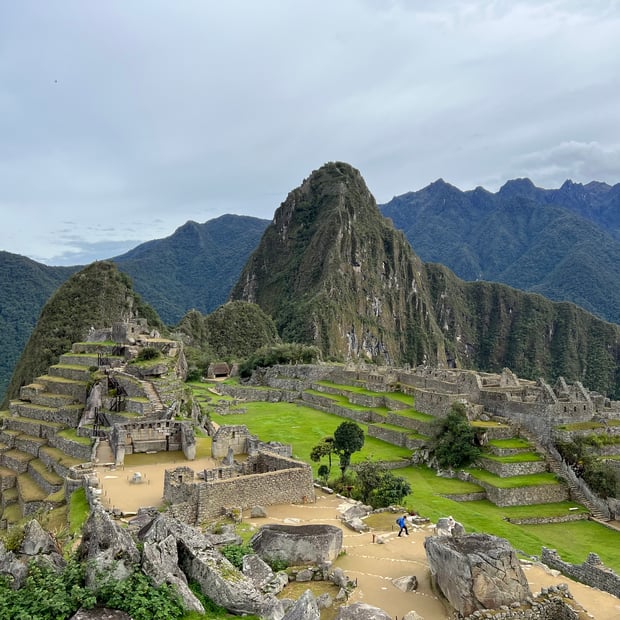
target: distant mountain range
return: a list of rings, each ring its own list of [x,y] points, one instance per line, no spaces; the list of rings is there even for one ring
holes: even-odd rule
[[[465,193],[440,180],[419,191],[397,197],[379,208],[404,234],[423,261],[446,264],[465,280],[499,281],[555,299],[571,301],[608,320],[620,323],[620,184],[612,187],[602,183],[576,184],[567,181],[559,190],[538,189],[527,179],[507,182],[496,195],[481,188]],[[275,242],[268,221],[251,217],[226,215],[202,224],[187,222],[168,238],[150,241],[112,260],[133,280],[134,288],[159,314],[165,324],[176,325],[190,308],[207,314],[226,301],[233,287],[237,298],[252,298],[252,278],[258,277],[257,257],[250,259],[263,235]],[[423,265],[417,256],[399,267],[393,252],[407,253],[386,228],[365,230],[361,216],[348,222],[357,234],[348,239],[355,293],[347,288],[344,275],[338,280],[331,271],[322,306],[311,307],[309,286],[315,276],[327,269],[334,243],[344,243],[342,220],[334,220],[330,211],[321,211],[324,221],[321,225],[313,219],[316,206],[305,202],[308,193],[298,188],[301,203],[294,209],[309,220],[296,230],[295,244],[308,240],[316,250],[303,257],[299,250],[290,255],[279,246],[280,258],[270,255],[268,264],[272,266],[270,291],[287,290],[288,301],[282,305],[280,297],[263,303],[273,313],[281,333],[288,338],[305,338],[319,330],[325,342],[335,339],[352,350],[379,351],[381,338],[373,341],[363,323],[338,333],[320,328],[320,321],[308,324],[292,313],[300,298],[307,300],[306,314],[340,313],[335,300],[354,303],[342,297],[354,295],[360,310],[373,303],[354,263],[368,250],[396,261],[393,269],[411,269],[408,286],[422,287],[415,274],[426,270],[429,274],[429,305],[439,303],[433,295],[455,276],[438,266]],[[78,267],[49,267],[19,256],[0,251],[0,328],[4,334],[5,354],[0,363],[0,395],[5,391],[11,373],[46,300]],[[413,321],[409,341],[397,355],[412,355],[414,360],[434,359],[455,314],[432,318],[438,324],[424,328],[426,343],[412,336],[429,317],[412,316],[406,306],[411,300],[411,291],[399,291],[398,296],[392,291],[389,303],[396,318],[389,329],[408,333],[407,323]],[[505,288],[486,285],[487,313],[498,311],[507,295]],[[448,347],[447,360],[458,355]],[[354,191],[369,194],[364,184]],[[508,363],[518,372],[519,362]],[[486,363],[478,350],[478,363]],[[314,236],[312,225],[321,233]]]
[[[595,182],[583,185],[567,181],[558,190],[548,190],[535,187],[527,178],[507,182],[495,195],[481,188],[464,192],[440,180],[419,191],[398,196],[380,207],[383,214],[391,219],[396,227],[403,230],[413,248],[423,261],[440,263],[447,266],[463,279],[501,282],[526,291],[537,292],[555,301],[570,301],[609,321],[620,323],[620,184],[613,186]]]

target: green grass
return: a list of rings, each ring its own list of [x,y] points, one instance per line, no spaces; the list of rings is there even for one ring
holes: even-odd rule
[[[465,470],[469,473],[476,479],[498,488],[520,488],[532,486],[553,485],[559,484],[555,474],[546,472],[542,473],[517,476],[507,477],[500,477],[485,470],[472,468]]]
[[[212,419],[219,424],[245,424],[251,432],[265,441],[274,440],[290,443],[295,457],[311,464],[316,471],[319,464],[310,462],[310,450],[326,436],[332,435],[336,429],[346,419],[315,410],[309,407],[286,403],[244,402],[243,406],[247,412],[243,414],[222,416],[213,412],[210,414]],[[394,446],[378,439],[366,436],[363,450],[352,455],[352,463],[361,462],[368,457],[374,460],[397,460],[409,457],[412,452],[405,448]],[[359,425],[366,431],[366,424]],[[337,457],[334,463],[337,467]]]
[[[512,439],[507,439],[489,440],[488,445],[493,447],[505,449],[515,449],[530,448],[530,443],[524,439],[518,438],[510,438]]]
[[[72,535],[79,533],[89,514],[90,509],[86,495],[85,489],[82,487],[73,492],[70,497],[68,517],[69,523],[69,530]]]
[[[71,429],[65,429],[57,433],[58,436],[70,441],[72,441],[84,445],[90,445],[92,440],[88,437],[84,437],[78,436],[75,429],[69,428]]]

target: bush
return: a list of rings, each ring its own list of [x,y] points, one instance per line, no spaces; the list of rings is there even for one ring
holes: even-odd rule
[[[146,347],[141,349],[135,359],[135,361],[147,361],[156,359],[160,357],[161,355],[159,350],[155,348],[151,347]]]
[[[246,555],[255,554],[254,550],[249,544],[241,545],[230,544],[223,547],[221,550],[222,555],[228,559],[238,570],[242,570],[243,558]]]

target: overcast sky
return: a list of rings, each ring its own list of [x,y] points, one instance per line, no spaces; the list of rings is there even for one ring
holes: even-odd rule
[[[464,190],[482,186],[495,192],[507,179],[528,176],[540,187],[559,187],[564,180],[620,182],[620,3],[616,1],[552,1],[242,0],[123,0],[87,1],[19,0],[0,3],[0,248],[49,264],[83,264],[119,254],[143,241],[168,236],[188,219],[202,223],[227,212],[269,219],[290,190],[326,161],[343,160],[359,169],[378,202],[421,188],[440,178]]]

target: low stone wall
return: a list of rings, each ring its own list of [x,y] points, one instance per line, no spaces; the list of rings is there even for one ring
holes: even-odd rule
[[[426,422],[394,413],[388,412],[385,419],[386,422],[393,425],[402,427],[409,430],[417,432],[424,435],[431,436],[433,435],[433,422]]]
[[[482,457],[478,459],[480,467],[500,477],[508,477],[540,473],[548,471],[546,461],[542,460],[538,461],[518,462],[502,462],[487,458]]]
[[[600,589],[620,598],[620,576],[603,564],[598,555],[594,553],[590,553],[586,561],[579,565],[572,564],[562,561],[560,557],[555,550],[544,548],[543,546],[542,551],[541,561],[551,568],[558,570],[563,574],[569,577],[592,587]]]
[[[408,440],[409,438],[406,430],[400,431],[393,429],[389,429],[369,424],[367,434],[371,437],[377,438],[396,446],[407,447]]]
[[[505,517],[505,520],[513,524],[522,525],[539,525],[559,523],[564,523],[589,519],[589,513],[578,513],[576,514],[569,514],[553,517],[531,517],[527,518]]]
[[[84,408],[82,404],[67,405],[59,407],[45,407],[38,405],[33,405],[28,402],[13,402],[11,405],[11,412],[25,418],[35,419],[49,422],[60,423],[64,425],[74,427],[78,424]]]
[[[542,485],[529,487],[515,488],[501,488],[493,486],[483,481],[470,477],[470,481],[484,488],[488,499],[497,506],[501,507],[508,506],[527,505],[562,502],[570,498],[567,487],[560,485]]]
[[[443,497],[450,499],[457,502],[461,502],[478,501],[482,500],[487,499],[487,494],[483,491],[481,492],[476,492],[460,494],[442,494],[442,498]]]
[[[269,389],[247,386],[235,386],[223,384],[218,384],[217,387],[218,392],[222,393],[234,398],[239,399],[260,402],[294,402],[299,399],[300,393],[297,391],[289,391],[277,389]]]

